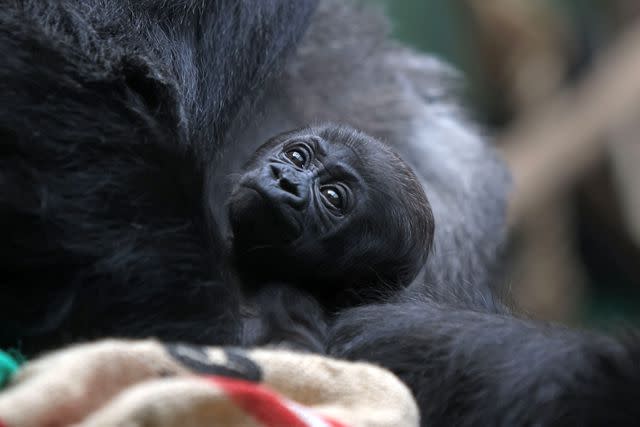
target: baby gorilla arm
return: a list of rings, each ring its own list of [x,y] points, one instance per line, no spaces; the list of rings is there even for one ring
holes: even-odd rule
[[[319,354],[326,354],[327,325],[324,313],[317,301],[298,289],[282,284],[269,283],[265,285],[249,300],[253,313],[245,318],[243,322],[242,346],[280,345],[296,350],[308,351]]]

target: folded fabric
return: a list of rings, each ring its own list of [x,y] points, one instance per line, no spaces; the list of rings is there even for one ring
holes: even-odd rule
[[[417,426],[419,422],[418,410],[409,390],[390,372],[370,364],[349,362],[316,355],[297,353],[279,349],[242,350],[234,348],[218,348],[198,347],[181,344],[163,344],[153,340],[141,341],[109,340],[76,346],[47,355],[28,363],[12,379],[8,387],[0,393],[0,427],[49,427],[75,425],[85,427],[109,426],[182,427],[245,426],[282,427],[397,426]]]

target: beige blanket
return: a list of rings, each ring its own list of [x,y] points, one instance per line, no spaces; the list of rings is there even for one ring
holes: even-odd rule
[[[183,345],[166,345],[156,341],[132,341],[111,340],[77,346],[53,353],[28,363],[0,393],[0,427],[109,426],[181,427],[248,426],[278,427],[337,426],[417,426],[419,422],[418,410],[409,390],[390,372],[369,364],[347,362],[320,356],[275,349],[242,350],[231,348],[208,348]]]

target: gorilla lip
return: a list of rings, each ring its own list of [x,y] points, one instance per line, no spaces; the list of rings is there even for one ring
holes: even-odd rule
[[[300,235],[302,231],[302,226],[292,213],[287,212],[287,208],[292,210],[288,203],[283,203],[273,199],[265,190],[254,184],[245,182],[239,185],[234,192],[234,196],[243,191],[250,191],[258,196],[264,203],[264,207],[268,209],[270,214],[274,215],[275,219],[283,226],[281,231],[286,235],[290,235],[292,239]],[[231,222],[235,224],[234,228],[239,229],[243,224],[238,224],[237,218],[230,218]],[[254,212],[255,216],[260,215],[260,212]],[[229,215],[232,215],[232,210]]]

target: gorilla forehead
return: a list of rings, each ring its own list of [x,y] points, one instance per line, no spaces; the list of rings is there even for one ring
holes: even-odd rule
[[[397,153],[378,140],[362,132],[347,126],[326,124],[321,126],[313,127],[309,130],[334,147],[335,157],[337,161],[343,160],[354,169],[367,185],[370,195],[370,200],[373,204],[384,203],[388,206],[390,201],[396,206],[405,208],[405,215],[423,217],[431,221],[430,217],[431,213],[428,201],[423,189],[418,179],[409,166],[401,159]],[[406,207],[407,203],[414,206]]]
[[[405,185],[407,181],[418,181],[411,170],[394,151],[385,144],[370,136],[349,126],[328,123],[319,125],[302,128],[279,135],[264,146],[270,150],[282,144],[299,139],[306,140],[313,136],[317,137],[316,144],[322,165],[330,174],[340,174],[346,172],[355,173],[357,177],[363,180],[372,195],[377,195],[394,198],[404,195],[397,186],[402,185],[402,190],[410,190]],[[410,191],[424,193],[420,186],[411,186]],[[261,157],[264,153],[258,152],[256,157]]]

